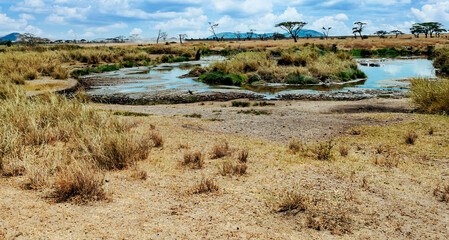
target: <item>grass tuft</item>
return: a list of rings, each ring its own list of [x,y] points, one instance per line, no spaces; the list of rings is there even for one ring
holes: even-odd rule
[[[153,146],[156,147],[162,147],[164,142],[161,134],[153,131],[153,132],[150,133],[150,137],[153,142]]]
[[[191,168],[192,169],[199,169],[203,168],[204,164],[202,153],[198,151],[198,152],[184,154],[184,159],[182,163],[183,166],[187,166]]]
[[[225,142],[220,143],[215,145],[212,149],[211,156],[212,159],[216,159],[224,157],[230,154],[231,153],[230,148],[228,142],[225,141]]]
[[[332,157],[332,150],[334,146],[334,144],[332,140],[328,140],[330,141],[323,142],[318,144],[312,151],[316,156],[317,159],[320,160],[330,160]]]
[[[447,185],[441,184],[436,188],[435,188],[433,193],[434,195],[439,201],[449,203],[449,184]]]
[[[194,185],[188,192],[189,192],[192,194],[201,194],[206,193],[215,192],[219,190],[219,187],[213,179],[209,178],[203,178],[200,182]]]
[[[405,142],[407,144],[414,145],[417,139],[418,139],[418,135],[415,132],[411,131],[410,132],[406,132],[408,133],[404,136]]]
[[[78,164],[69,166],[61,171],[56,177],[54,195],[57,202],[61,202],[72,201],[76,203],[85,203],[89,201],[96,201],[106,199],[106,194],[103,188],[104,178],[102,174],[92,166],[87,163],[80,163]]]
[[[227,162],[223,162],[219,168],[219,172],[222,176],[233,175],[242,175],[246,174],[247,170],[247,166],[246,163],[239,163],[233,164],[232,162],[226,161]]]
[[[239,152],[238,159],[240,162],[245,163],[248,161],[249,151],[247,149],[243,149],[245,150],[242,150]]]

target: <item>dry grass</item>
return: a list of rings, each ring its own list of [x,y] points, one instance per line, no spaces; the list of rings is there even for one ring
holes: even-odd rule
[[[351,224],[352,220],[348,214],[348,209],[345,205],[344,200],[336,200],[342,197],[334,193],[328,194],[305,188],[287,191],[278,194],[273,205],[273,210],[280,212],[284,212],[289,215],[293,215],[302,219],[304,226],[320,231],[329,231],[334,234],[341,235],[351,232]]]
[[[213,146],[211,153],[211,158],[214,159],[218,159],[227,156],[231,154],[231,150],[229,146],[228,142],[224,141],[224,142],[219,143]]]
[[[302,141],[296,139],[292,139],[289,143],[288,148],[295,154],[299,152],[300,153],[304,153],[308,151],[308,148],[306,144]]]
[[[238,155],[238,160],[243,163],[246,163],[248,161],[249,151],[246,149],[242,150],[241,150]]]
[[[233,175],[241,175],[239,176],[246,174],[247,170],[248,167],[247,167],[246,163],[233,163],[229,161],[224,161],[219,167],[219,172],[222,176]]]
[[[440,185],[436,188],[435,188],[433,193],[434,195],[439,201],[449,203],[449,184],[438,184]]]
[[[202,178],[202,180],[198,183],[193,186],[188,192],[192,194],[201,194],[206,193],[215,192],[219,190],[219,188],[215,181],[216,180],[214,180],[210,178]]]
[[[135,169],[134,169],[130,176],[133,179],[142,180],[146,180],[148,176],[147,172],[143,170]]]
[[[398,167],[398,166],[400,162],[400,156],[398,153],[394,152],[386,152],[388,153],[379,156],[375,156],[374,165],[385,167],[389,168]]]
[[[430,113],[447,114],[449,111],[449,100],[447,97],[449,94],[449,80],[445,79],[416,78],[411,80],[411,93],[410,93],[412,101],[415,105],[418,110],[425,113]]]
[[[104,178],[102,174],[87,162],[82,164],[82,162],[75,165],[70,165],[57,174],[55,182],[55,187],[53,195],[57,202],[72,201],[76,203],[84,203],[88,201],[96,201],[106,199],[106,194],[103,188]]]
[[[200,169],[204,167],[204,160],[201,152],[199,151],[192,153],[191,152],[187,153],[184,154],[184,157],[182,163],[183,166],[187,166],[191,168],[192,169]]]
[[[347,146],[341,145],[339,148],[339,150],[340,156],[345,157],[349,154],[349,148]]]
[[[404,136],[405,142],[407,144],[414,145],[417,139],[418,139],[418,135],[415,132],[411,131],[410,132],[406,132],[408,133]]]
[[[319,143],[312,151],[315,155],[318,160],[331,160],[332,156],[332,150],[335,145],[334,146],[333,140],[329,140],[329,141]]]
[[[153,146],[156,147],[162,147],[163,145],[163,138],[161,134],[153,131],[153,132],[150,133],[150,138],[153,142]]]

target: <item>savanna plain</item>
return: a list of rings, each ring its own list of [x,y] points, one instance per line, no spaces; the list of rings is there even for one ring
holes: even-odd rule
[[[300,39],[297,44],[289,40],[230,42],[187,42],[183,44],[122,44],[107,46],[65,45],[12,46],[0,48],[0,239],[449,239],[449,233],[449,83],[443,75],[449,68],[449,41],[444,38],[416,39],[406,35],[399,38],[339,39]],[[241,99],[173,104],[169,102],[121,105],[92,101],[82,90],[82,76],[128,67],[153,66],[161,63],[192,60],[199,49],[205,54],[225,54],[229,60],[191,71],[200,81],[241,86],[266,82],[302,84],[329,81],[342,82],[364,77],[353,57],[362,52],[373,54],[427,53],[443,74],[438,79],[410,78],[410,89],[405,97],[377,97],[356,101],[261,101]],[[77,85],[74,91],[60,91]]]

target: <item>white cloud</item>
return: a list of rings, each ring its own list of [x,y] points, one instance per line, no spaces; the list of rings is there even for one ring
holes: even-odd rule
[[[439,1],[433,4],[427,4],[423,6],[422,6],[421,10],[414,8],[410,9],[415,17],[418,21],[439,21],[447,23],[449,23],[449,1]]]
[[[128,24],[127,24],[123,22],[120,22],[118,23],[105,26],[97,27],[91,27],[86,29],[87,32],[102,33],[108,32],[112,30],[113,29],[124,29],[128,27]]]
[[[130,35],[134,35],[135,34],[139,35],[142,34],[143,30],[142,32],[142,29],[138,28],[134,28],[130,33]]]
[[[334,16],[326,16],[319,19],[313,22],[309,27],[314,30],[321,32],[322,27],[329,28],[327,27],[332,27],[332,28],[329,33],[330,36],[335,35],[351,35],[352,33],[352,26],[351,28],[346,25],[344,21],[348,20],[348,17],[344,14],[338,14]]]

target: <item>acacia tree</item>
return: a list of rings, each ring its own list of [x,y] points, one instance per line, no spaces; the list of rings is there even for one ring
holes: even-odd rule
[[[441,33],[446,32],[447,32],[447,30],[442,28],[439,28],[435,30],[435,33],[438,38],[439,38]]]
[[[386,34],[387,34],[389,33],[383,30],[380,30],[374,33],[374,34],[379,36],[379,38],[384,38]]]
[[[418,39],[420,34],[424,34],[424,29],[420,24],[416,23],[415,24],[414,23],[410,29],[411,33]]]
[[[329,35],[329,31],[333,28],[331,27],[326,27],[328,28],[324,27],[322,29],[324,35],[327,41]]]
[[[398,30],[394,30],[390,32],[390,33],[395,35],[396,37],[397,39],[398,37],[398,35],[404,35],[404,33],[402,31]]]
[[[356,36],[357,32],[359,34],[362,40],[363,40],[363,38],[362,34],[364,26],[368,24],[361,22],[355,22],[354,25],[356,26],[352,28],[354,29],[352,29],[355,36]]]
[[[183,43],[183,39],[184,41],[187,37],[187,34],[179,34],[180,45],[181,44]]]
[[[25,34],[20,34],[18,37],[19,42],[29,46],[34,46],[39,43],[46,43],[50,41],[49,39],[45,38],[36,37],[34,34],[28,33],[23,33]]]
[[[159,30],[157,39],[157,43],[159,43],[159,39],[160,40],[162,39],[165,43],[165,41],[167,37],[168,36],[166,32],[161,32],[163,31]]]
[[[218,23],[210,22],[209,23],[209,31],[212,32],[216,40],[218,41],[220,40],[217,36],[215,30],[218,26],[219,25]]]
[[[235,32],[234,34],[239,41],[241,40],[241,37],[242,35],[240,31]]]
[[[294,42],[296,42],[300,32],[307,23],[305,22],[283,22],[276,24],[275,27],[280,27],[280,28],[285,30],[286,31],[291,35],[294,40]]]
[[[248,33],[247,31],[247,39],[250,40],[251,40],[253,36],[255,31],[257,30],[253,29],[250,29]]]

